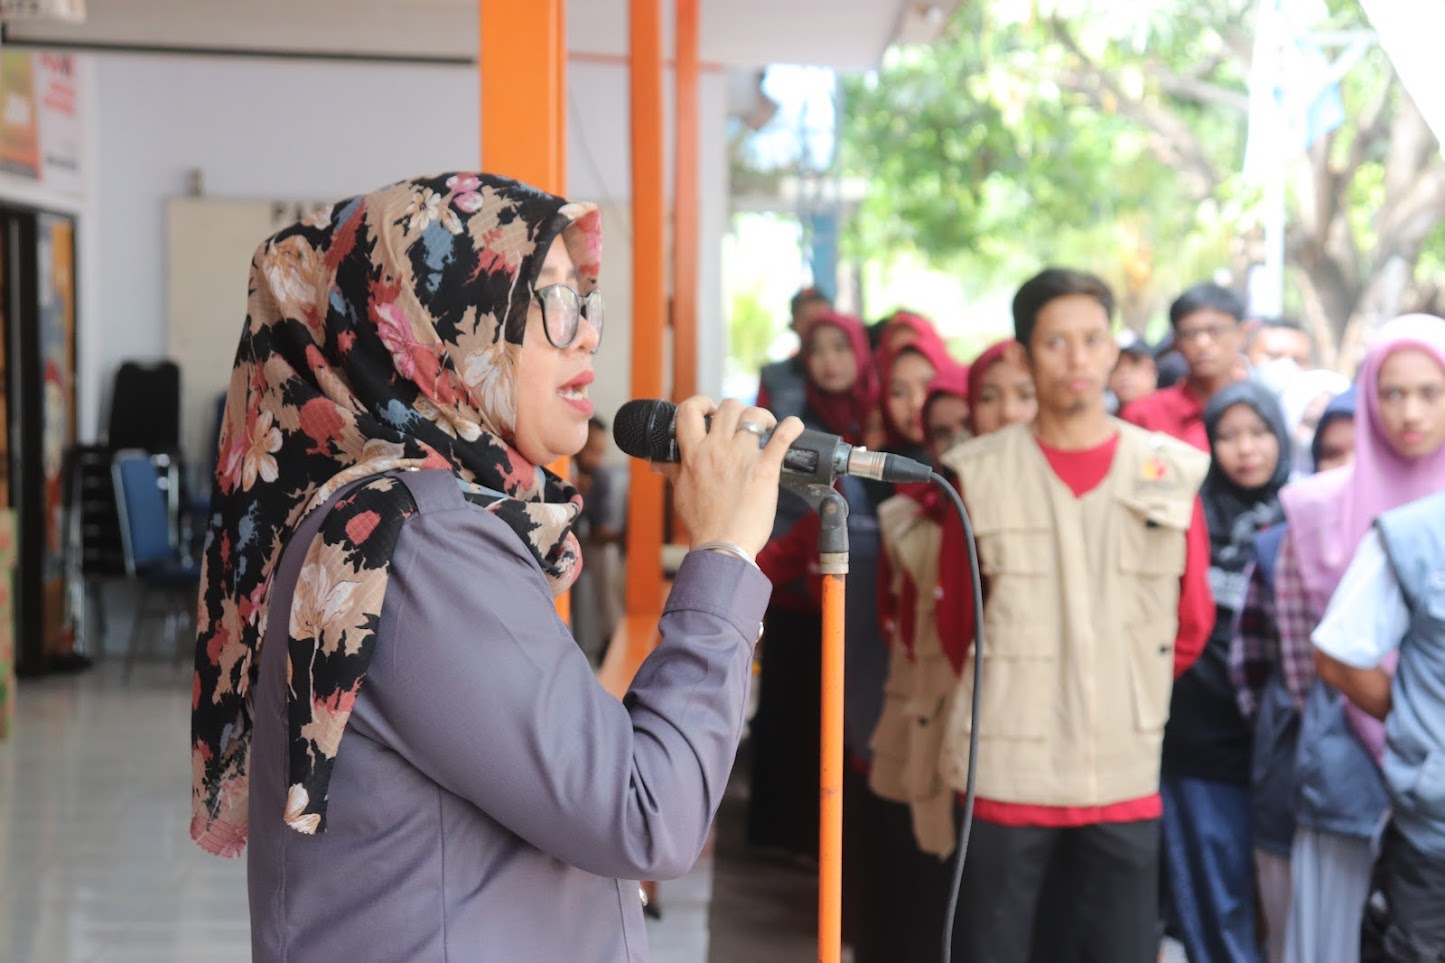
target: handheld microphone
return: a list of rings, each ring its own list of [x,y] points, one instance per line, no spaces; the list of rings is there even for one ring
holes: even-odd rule
[[[899,455],[872,451],[848,444],[839,436],[808,429],[794,442],[784,456],[781,483],[789,487],[816,485],[832,486],[838,477],[845,474],[892,483],[927,482],[932,477],[931,467]],[[616,444],[625,454],[654,462],[675,463],[680,460],[675,431],[677,405],[665,400],[632,400],[622,405],[615,416],[613,432]],[[759,443],[764,446],[771,436],[770,430],[761,436]]]

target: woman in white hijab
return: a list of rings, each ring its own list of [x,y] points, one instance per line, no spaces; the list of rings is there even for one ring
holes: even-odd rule
[[[1300,372],[1284,386],[1280,399],[1286,425],[1291,437],[1293,473],[1296,478],[1306,476],[1313,472],[1311,446],[1320,417],[1331,399],[1348,389],[1351,380],[1336,372],[1324,369],[1315,369]]]

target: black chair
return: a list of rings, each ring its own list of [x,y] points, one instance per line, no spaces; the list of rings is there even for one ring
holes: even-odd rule
[[[200,565],[183,559],[178,549],[174,515],[168,500],[177,490],[176,466],[170,459],[135,449],[116,453],[112,470],[126,571],[140,586],[135,619],[126,649],[125,674],[129,677],[137,651],[143,625],[148,617],[162,616],[178,665],[191,650],[193,632],[186,630],[191,624],[200,577]]]
[[[106,628],[106,608],[103,598],[105,587],[108,583],[127,578],[112,470],[113,454],[106,445],[84,445],[71,448],[66,454],[67,558],[72,573],[71,577],[81,596],[75,603],[74,611],[78,618],[77,649],[95,657],[102,654]]]
[[[179,366],[173,361],[165,360],[150,364],[128,361],[121,364],[114,377],[107,441],[113,450],[138,448],[153,452],[177,452],[180,445],[180,416],[181,388]]]

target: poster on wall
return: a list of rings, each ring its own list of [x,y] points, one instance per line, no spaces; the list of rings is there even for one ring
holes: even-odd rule
[[[68,217],[41,213],[37,218],[38,319],[40,452],[41,474],[39,500],[43,509],[41,560],[43,575],[43,631],[47,653],[70,652],[66,606],[64,483],[64,456],[76,438],[76,413],[74,377],[76,329],[74,259],[74,222]]]
[[[41,181],[49,187],[72,194],[82,193],[84,186],[81,178],[82,156],[82,133],[75,58],[71,55],[48,52],[33,54],[40,148]]]
[[[85,0],[0,0],[0,17],[8,21],[27,19],[59,20],[80,23],[86,19],[86,7]]]
[[[35,93],[34,60],[30,53],[3,50],[0,54],[0,171],[39,181],[41,175],[38,116]]]
[[[38,182],[68,193],[81,193],[81,129],[75,57],[54,52],[36,53],[0,50],[0,171]]]
[[[39,343],[41,368],[42,424],[41,432],[45,503],[47,561],[59,565],[63,548],[63,519],[62,466],[65,452],[74,442],[76,431],[75,388],[72,375],[75,369],[75,327],[74,228],[71,219],[42,213],[38,219],[39,316],[40,320]]]

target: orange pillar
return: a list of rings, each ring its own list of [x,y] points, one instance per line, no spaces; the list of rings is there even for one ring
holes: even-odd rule
[[[664,360],[662,354],[666,300],[663,277],[665,220],[663,182],[662,85],[663,67],[660,0],[629,0],[631,147],[631,174],[633,221],[633,298],[631,392],[633,398],[661,398]],[[640,459],[631,460],[628,522],[626,611],[630,616],[653,617],[661,613],[663,599],[661,560],[663,509],[663,480]]]
[[[479,0],[479,63],[481,90],[480,154],[482,171],[512,177],[559,196],[566,196],[566,73],[565,0]],[[564,478],[570,473],[569,459],[562,459],[547,467]],[[570,614],[569,598],[565,595],[557,599],[558,612],[566,619]]]
[[[697,393],[697,296],[699,241],[699,61],[700,45],[698,28],[699,0],[675,0],[674,167],[672,261],[672,301],[671,305],[673,400],[679,402]],[[673,542],[686,542],[689,536],[680,518],[674,515],[672,533]]]
[[[481,89],[481,160],[483,170],[519,179],[554,194],[565,196],[566,120],[566,67],[565,0],[478,0],[480,28],[479,54]]]
[[[697,393],[697,300],[699,241],[699,35],[698,30],[699,0],[676,0],[674,197],[673,204],[673,392],[675,401],[680,401]]]

